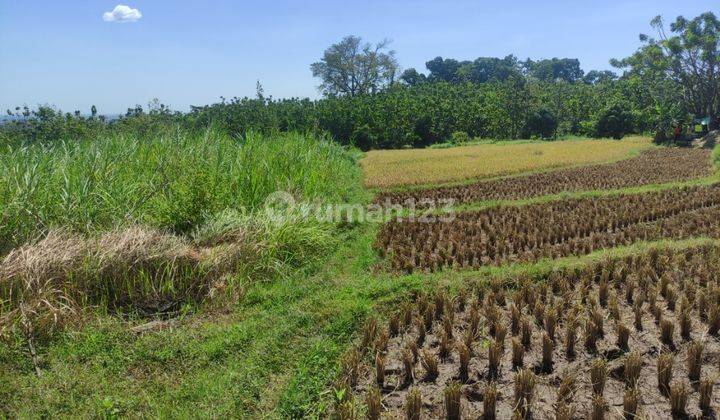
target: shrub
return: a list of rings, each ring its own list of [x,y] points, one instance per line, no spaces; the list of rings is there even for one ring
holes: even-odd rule
[[[451,143],[457,145],[461,145],[469,143],[471,139],[467,132],[461,131],[456,131],[452,133],[450,140]]]
[[[595,137],[610,137],[616,139],[620,139],[633,130],[632,116],[627,107],[619,103],[615,103],[606,108],[601,112],[595,128]]]
[[[528,117],[526,128],[526,136],[531,137],[539,137],[543,139],[551,138],[555,136],[558,126],[558,122],[554,114],[546,108],[542,108],[531,113]]]

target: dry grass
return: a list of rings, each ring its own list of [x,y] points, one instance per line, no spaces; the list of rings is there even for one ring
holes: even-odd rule
[[[663,395],[668,395],[670,390],[670,385],[672,378],[672,372],[674,361],[674,357],[672,353],[664,353],[659,356],[658,361],[658,387]]]
[[[629,157],[632,152],[652,147],[648,138],[630,137],[621,141],[607,140],[600,140],[541,142],[525,142],[498,144],[485,144],[444,149],[382,150],[368,152],[361,162],[364,172],[366,186],[384,188],[401,186],[443,183],[498,176],[565,166],[613,161]]]
[[[686,410],[687,402],[690,391],[690,388],[685,382],[677,381],[670,385],[670,399],[671,411],[673,415],[678,416],[683,416],[686,414]]]
[[[714,166],[710,158],[710,151],[703,149],[662,148],[643,152],[640,156],[609,163],[586,165],[541,172],[534,172],[513,176],[482,180],[453,185],[383,191],[376,195],[374,202],[384,206],[408,206],[412,203],[419,208],[439,207],[450,201],[455,205],[485,206],[491,202],[517,200],[525,200],[565,193],[623,189],[662,184],[683,182],[710,176],[714,173]]]
[[[598,358],[593,361],[591,367],[590,371],[592,388],[594,394],[598,395],[602,395],[603,393],[607,377],[607,361]]]
[[[624,418],[629,419],[636,418],[637,413],[640,402],[640,392],[637,387],[633,387],[626,390],[623,399],[623,412]]]
[[[462,389],[459,383],[452,383],[445,388],[444,393],[445,419],[450,420],[459,420],[461,417],[461,405]]]
[[[701,410],[704,414],[709,414],[711,411],[712,394],[715,380],[708,378],[704,378],[700,381],[699,390],[700,395],[699,402],[699,406]]]
[[[290,268],[309,263],[312,259],[306,250],[321,245],[331,238],[324,227],[315,228],[295,217],[288,217],[281,223],[274,223],[258,215],[251,218],[228,212],[213,219],[222,227],[210,223],[191,237],[178,235],[152,228],[136,225],[81,236],[64,229],[52,230],[43,238],[12,250],[0,260],[0,338],[7,338],[19,332],[26,337],[44,338],[68,324],[76,323],[95,306],[113,313],[133,313],[140,316],[173,315],[186,303],[198,304],[211,301],[215,304],[236,299],[242,294],[241,279],[260,280],[281,274]]]
[[[529,369],[523,369],[518,372],[515,378],[514,389],[514,398],[516,410],[520,413],[523,418],[526,418],[530,414],[536,382],[537,379],[534,373]]]
[[[0,334],[6,334],[20,327],[25,336],[47,336],[56,329],[78,320],[78,315],[88,306],[103,305],[112,310],[130,307],[141,312],[165,312],[177,309],[178,303],[204,297],[213,291],[213,279],[222,279],[227,267],[216,267],[203,258],[203,254],[178,237],[149,229],[133,227],[128,229],[108,232],[95,237],[84,238],[62,230],[52,232],[39,242],[15,249],[0,262],[0,300],[7,302],[6,308],[0,315]]]

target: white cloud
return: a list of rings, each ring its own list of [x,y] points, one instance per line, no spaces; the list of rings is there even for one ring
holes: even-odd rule
[[[142,16],[141,12],[137,9],[131,8],[129,6],[120,4],[115,7],[111,12],[105,12],[103,15],[103,20],[107,22],[116,22],[120,23],[131,22],[135,22],[139,20]]]

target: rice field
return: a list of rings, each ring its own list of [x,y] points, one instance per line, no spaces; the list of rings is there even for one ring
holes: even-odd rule
[[[595,164],[565,169],[559,169],[538,174],[522,175],[455,186],[435,188],[415,189],[407,191],[394,191],[377,194],[375,202],[385,206],[412,202],[419,208],[424,202],[436,204],[450,199],[454,205],[470,204],[485,201],[517,200],[569,192],[601,190],[612,190],[649,185],[686,181],[709,176],[714,172],[710,149],[654,148],[643,152],[638,156],[606,164]]]
[[[497,265],[574,255],[588,254],[596,250],[631,244],[638,241],[649,241],[673,238],[680,239],[696,236],[720,237],[720,186],[715,184],[710,186],[685,187],[640,194],[623,194],[614,196],[567,199],[523,206],[503,206],[477,211],[459,213],[449,220],[439,217],[433,220],[398,218],[387,223],[380,229],[375,246],[381,256],[386,257],[392,269],[407,272],[418,270],[476,269],[486,265]]]
[[[432,294],[419,294],[415,299],[391,311],[386,323],[371,317],[360,331],[358,344],[346,353],[342,362],[342,384],[357,403],[340,404],[338,411],[343,419],[363,412],[369,419],[388,418],[502,418],[568,419],[577,418],[712,418],[715,408],[720,347],[717,339],[720,328],[720,284],[717,275],[720,248],[716,245],[693,247],[679,251],[655,248],[635,255],[605,259],[585,266],[553,271],[537,277],[491,278],[489,284],[468,284],[452,295],[442,289]]]
[[[364,174],[365,187],[384,189],[401,187],[450,183],[572,166],[615,161],[633,156],[644,150],[653,147],[649,139],[644,137],[629,137],[622,140],[573,140],[549,142],[528,141],[524,142],[502,142],[438,149],[380,150],[367,152],[361,163]]]
[[[355,344],[343,355],[338,386],[349,396],[337,402],[334,412],[341,418],[464,418],[604,419],[613,418],[715,418],[718,381],[720,318],[720,223],[720,187],[710,179],[706,185],[692,185],[694,181],[714,174],[710,150],[657,148],[631,158],[460,185],[380,191],[374,202],[396,206],[415,201],[452,199],[455,205],[489,202],[482,210],[445,208],[440,218],[411,218],[401,214],[381,225],[374,243],[383,268],[399,276],[429,276],[439,280],[467,270],[470,274],[452,290],[421,291],[369,318],[357,332]],[[569,266],[557,262],[600,252],[631,248],[639,244],[709,238],[709,243],[677,250],[670,247],[652,247]],[[433,183],[459,179],[452,174],[478,174],[467,167],[470,160],[459,157],[457,167],[443,174],[442,161],[425,166]],[[408,178],[390,176],[374,186],[392,187],[394,182],[426,183],[409,173]],[[559,193],[616,191],[606,195],[558,195]],[[537,273],[514,270],[535,264],[547,267]],[[522,158],[507,157],[507,175]],[[669,183],[661,189],[631,190],[635,187]],[[545,196],[548,200],[522,201]],[[417,161],[401,162],[411,168]],[[490,176],[500,174],[486,167]]]

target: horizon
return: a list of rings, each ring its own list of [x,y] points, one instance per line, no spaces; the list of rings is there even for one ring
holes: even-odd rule
[[[50,105],[69,113],[77,109],[86,114],[94,104],[102,115],[124,114],[127,108],[157,98],[175,111],[188,112],[190,105],[203,105],[220,101],[220,97],[254,97],[257,80],[263,85],[266,96],[277,98],[304,97],[319,99],[318,80],[311,75],[310,64],[320,58],[327,47],[348,35],[358,35],[371,44],[390,38],[401,69],[414,68],[426,74],[425,63],[437,56],[467,61],[482,56],[503,57],[512,53],[519,59],[578,58],[584,71],[612,69],[609,59],[627,57],[639,47],[638,34],[652,32],[649,22],[658,13],[668,21],[681,14],[689,18],[713,9],[711,1],[699,0],[680,3],[641,1],[585,5],[558,1],[542,4],[524,1],[509,5],[497,2],[483,5],[468,1],[441,2],[399,2],[388,5],[375,1],[361,3],[364,7],[349,13],[350,5],[339,8],[326,1],[307,4],[288,0],[276,2],[273,7],[259,2],[240,4],[222,0],[200,8],[187,1],[77,2],[70,4],[35,2],[14,3],[0,0],[0,105],[3,112],[16,106]],[[507,22],[515,23],[509,32]]]

